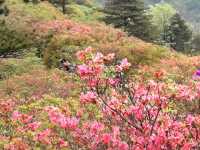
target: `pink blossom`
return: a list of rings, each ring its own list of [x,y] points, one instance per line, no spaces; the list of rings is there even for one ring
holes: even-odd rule
[[[87,76],[88,75],[92,73],[91,69],[89,69],[91,68],[86,65],[84,63],[83,65],[79,65],[78,67],[78,71],[77,71],[81,77]]]
[[[68,147],[68,142],[66,141],[63,140],[65,139],[60,139],[58,145],[59,143],[59,147],[62,148]]]
[[[61,114],[57,108],[52,107],[51,106],[52,110],[50,109],[46,109],[48,110],[48,114],[51,121],[53,123],[61,127],[62,128],[73,130],[75,130],[77,127],[79,123],[79,119],[78,119],[74,117],[67,117],[62,114],[62,112]]]
[[[30,123],[26,126],[33,131],[37,130],[40,126],[42,124],[39,122],[32,122],[34,123]]]
[[[109,77],[108,82],[111,86],[115,86],[119,83],[119,79],[116,79],[110,78]]]
[[[84,61],[86,59],[86,55],[84,51],[79,51],[76,53],[76,57],[81,61]]]
[[[131,65],[128,61],[126,57],[125,59],[123,59],[120,63],[120,65],[117,65],[116,68],[117,72],[120,72],[124,70],[128,70],[129,69]]]
[[[109,144],[110,143],[112,138],[111,135],[106,133],[107,134],[103,134],[102,136],[102,140],[104,144]]]
[[[12,115],[12,119],[15,120],[15,121],[20,119],[21,117],[21,113],[17,111],[14,111]]]
[[[126,57],[125,59],[122,60],[120,66],[124,69],[128,69],[131,65],[128,61]]]
[[[104,124],[100,123],[96,121],[95,121],[91,123],[90,126],[90,132],[93,136],[94,135],[104,130]]]
[[[188,115],[186,119],[186,120],[189,125],[193,125],[191,124],[195,121],[195,117],[191,115]]]
[[[119,149],[122,150],[129,150],[129,147],[127,143],[123,142],[119,144]]]
[[[45,129],[47,130],[42,131],[36,135],[36,140],[44,144],[51,144],[50,139],[51,130],[49,129]]]
[[[88,92],[84,94],[85,93],[81,93],[80,99],[81,103],[95,103],[96,101],[96,97],[97,99],[96,93],[92,92],[93,91],[88,91]]]
[[[31,121],[33,117],[34,116],[32,116],[25,114],[21,114],[20,112],[16,111],[14,111],[12,115],[12,119],[16,121],[19,121],[26,124],[27,123]]]
[[[97,53],[93,59],[94,63],[102,64],[103,62],[104,55],[101,53]]]
[[[93,51],[92,47],[87,47],[84,51],[87,53],[91,53]]]
[[[187,142],[188,143],[185,143],[181,149],[182,150],[191,150],[193,146],[192,144]]]

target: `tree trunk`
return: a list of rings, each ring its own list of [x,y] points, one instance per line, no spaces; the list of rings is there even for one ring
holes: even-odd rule
[[[62,1],[62,9],[64,15],[66,12],[66,5],[65,7],[66,3],[66,0],[62,0],[61,3]]]

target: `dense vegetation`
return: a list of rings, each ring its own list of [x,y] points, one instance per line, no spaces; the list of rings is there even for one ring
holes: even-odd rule
[[[198,29],[199,24],[199,20],[198,22],[200,15],[199,17],[200,1],[196,0],[174,0],[176,1],[172,0],[164,0],[164,2],[166,2],[170,4],[178,10],[184,18],[185,19],[192,24],[193,27],[195,31],[199,32],[199,27]],[[161,2],[163,0],[146,0],[144,1],[148,3],[146,4],[153,4]]]
[[[112,0],[105,6],[102,1],[90,0],[12,0],[0,1],[0,11],[3,10],[0,16],[0,136],[0,149],[11,150],[58,150],[133,150],[166,150],[170,149],[185,150],[200,149],[200,58],[196,52],[191,51],[191,47],[199,49],[199,38],[198,34],[193,35],[187,23],[170,4],[166,3],[151,6],[147,11],[142,1],[134,0],[123,2],[116,0],[113,6]],[[198,56],[189,56],[182,53],[189,51]]]

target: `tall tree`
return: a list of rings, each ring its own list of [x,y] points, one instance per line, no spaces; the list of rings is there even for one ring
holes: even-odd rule
[[[152,30],[149,16],[146,13],[146,12],[143,0],[108,0],[106,3],[105,7],[105,11],[106,15],[104,19],[104,21],[108,24],[112,24],[116,27],[118,28],[122,28],[126,31],[131,35],[133,35],[147,41],[152,40],[151,37],[151,30]]]
[[[157,33],[156,37],[157,35],[157,40],[161,43],[165,42],[167,34],[167,27],[169,26],[171,17],[176,13],[176,11],[170,4],[166,3],[161,3],[157,4],[150,6],[149,13],[152,17],[152,22],[153,24],[156,28]]]
[[[178,51],[184,51],[188,44],[188,43],[190,40],[192,36],[192,33],[188,26],[186,24],[185,19],[184,21],[178,13],[177,13],[171,18],[171,22],[168,28],[168,42],[169,42],[171,47]]]
[[[60,0],[62,8],[63,15],[64,14],[66,13],[66,6],[67,0]]]
[[[66,12],[66,5],[69,3],[68,0],[48,0],[48,1],[58,7],[61,7],[62,9],[63,14],[67,13]]]

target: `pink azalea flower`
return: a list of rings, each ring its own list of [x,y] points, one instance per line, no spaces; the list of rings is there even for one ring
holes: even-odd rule
[[[116,71],[119,72],[125,71],[129,69],[131,65],[128,61],[126,57],[125,59],[124,59],[119,63],[121,64],[116,66]]]
[[[26,126],[33,131],[37,130],[40,126],[42,124],[39,122],[32,122],[34,123],[30,123]]]
[[[91,74],[91,70],[87,65],[83,64],[84,65],[79,65],[78,67],[78,71],[77,71],[80,76],[83,77],[88,75]]]
[[[191,115],[188,115],[186,119],[186,120],[189,125],[193,125],[191,124],[195,121],[195,117]]]
[[[182,150],[191,150],[193,146],[193,144],[186,142],[188,143],[185,143],[181,149]]]
[[[108,82],[111,86],[115,86],[119,83],[119,79],[116,79],[110,78],[109,77]]]
[[[102,64],[103,62],[104,55],[101,53],[97,53],[93,59],[94,63],[97,63]]]
[[[53,106],[53,110],[50,110],[46,109],[48,110],[48,114],[51,121],[53,123],[61,127],[62,128],[73,130],[75,130],[77,127],[79,123],[79,119],[78,119],[74,117],[70,118],[71,117],[66,117],[55,108]]]
[[[93,51],[92,47],[87,47],[84,51],[87,53],[91,53]]]
[[[132,65],[128,62],[127,58],[126,58],[122,60],[120,65],[124,70],[129,69],[129,67]]]
[[[123,142],[121,144],[120,142],[119,149],[122,150],[129,150],[129,147],[127,143]]]
[[[14,111],[12,115],[12,119],[16,121],[20,119],[22,115],[20,112],[16,111]]]
[[[76,57],[81,61],[84,61],[86,58],[85,52],[83,51],[79,51],[76,53]]]
[[[109,144],[110,143],[112,138],[111,135],[106,133],[107,134],[103,134],[102,136],[102,140],[104,144]]]
[[[66,141],[63,140],[65,139],[60,139],[58,145],[59,143],[59,147],[62,148],[68,147],[68,142]]]
[[[49,136],[50,138],[51,130],[49,129],[45,129],[47,130],[42,131],[36,135],[36,140],[44,144],[51,144],[50,140]]]
[[[96,93],[89,91],[85,94],[83,92],[80,97],[81,104],[82,103],[95,103],[96,101],[97,96]]]

